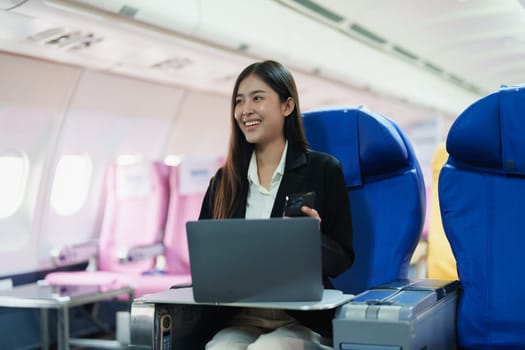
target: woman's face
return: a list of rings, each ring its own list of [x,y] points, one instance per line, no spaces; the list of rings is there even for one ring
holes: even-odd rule
[[[294,110],[294,103],[292,98],[288,98],[286,102],[281,102],[278,95],[273,89],[257,76],[252,74],[242,80],[239,86],[235,102],[234,114],[237,124],[245,136],[248,142],[261,146],[267,145],[277,141],[284,141],[284,133],[283,131],[285,118]]]

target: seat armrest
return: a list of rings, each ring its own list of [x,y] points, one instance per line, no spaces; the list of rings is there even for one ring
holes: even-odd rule
[[[127,263],[134,262],[151,258],[162,255],[164,252],[164,247],[162,243],[156,243],[158,244],[144,246],[140,246],[127,249],[120,249],[118,253],[119,262],[122,264]]]
[[[460,285],[458,281],[435,280],[425,279],[415,279],[413,280],[398,280],[383,284],[358,294],[355,298],[338,309],[333,323],[334,341],[334,349],[387,349],[391,350],[408,349],[456,349],[456,314],[458,294]]]
[[[51,250],[51,257],[53,262],[56,266],[69,265],[89,261],[89,259],[96,256],[98,252],[98,241],[93,240],[87,242],[76,244],[64,246],[59,248],[55,248]]]

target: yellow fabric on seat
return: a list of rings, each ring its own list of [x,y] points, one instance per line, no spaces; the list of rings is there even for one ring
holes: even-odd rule
[[[439,279],[454,280],[458,278],[455,259],[443,228],[439,206],[438,189],[438,178],[441,170],[448,158],[448,154],[444,143],[441,143],[435,151],[432,163],[432,181],[429,224],[428,231],[427,275],[431,279]]]

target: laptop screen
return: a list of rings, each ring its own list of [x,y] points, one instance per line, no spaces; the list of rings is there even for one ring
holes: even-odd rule
[[[277,301],[313,301],[320,300],[323,292],[322,275],[321,242],[319,223],[316,219],[307,217],[293,218],[200,220],[187,222],[187,230],[194,298],[199,302],[234,302],[247,301],[254,302]]]

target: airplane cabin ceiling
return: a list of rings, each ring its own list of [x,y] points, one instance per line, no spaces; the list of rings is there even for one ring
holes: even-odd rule
[[[285,4],[341,30],[377,49],[391,55],[397,55],[409,62],[424,69],[434,70],[437,74],[462,86],[481,92],[494,91],[502,84],[511,85],[525,83],[525,0],[394,0],[320,0],[315,2],[308,0],[282,0]]]
[[[525,0],[291,0],[24,0],[0,0],[0,49],[27,55],[179,85],[229,94],[235,76],[245,65],[254,60],[271,58],[282,62],[294,70],[308,108],[328,104],[359,104],[361,100],[381,100],[384,105],[392,101],[396,104],[408,104],[424,109],[419,115],[443,114],[450,118],[456,115],[481,96],[497,89],[502,84],[512,85],[525,82]],[[406,115],[409,124],[412,116]]]

